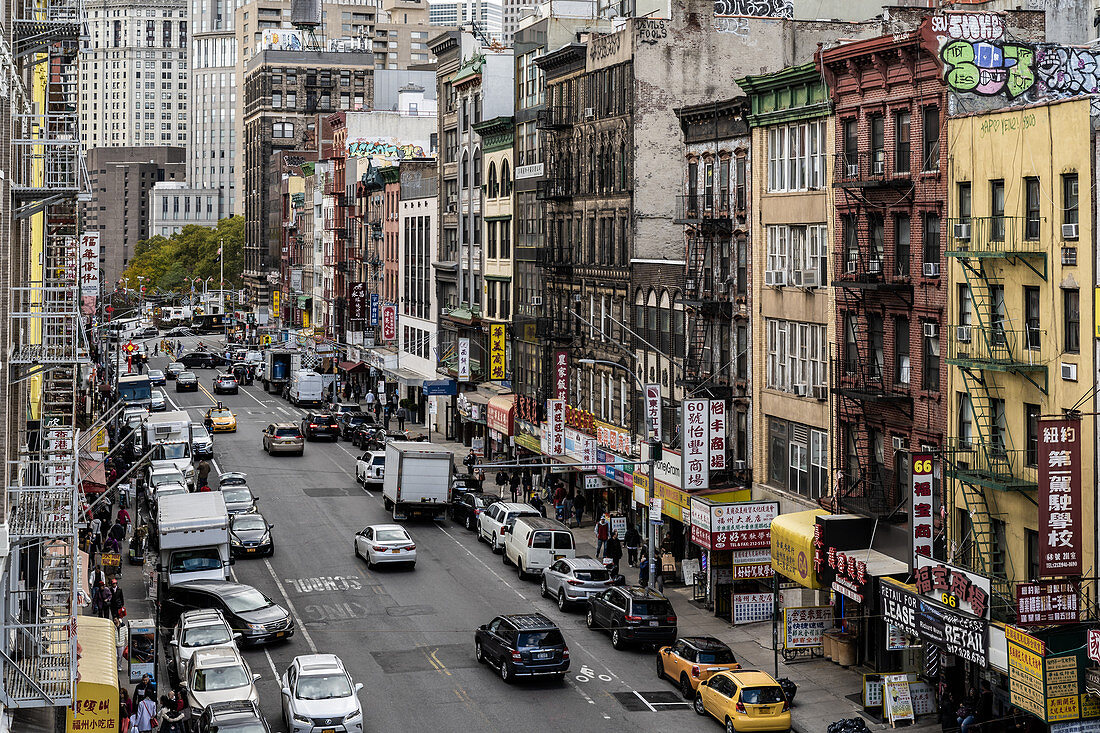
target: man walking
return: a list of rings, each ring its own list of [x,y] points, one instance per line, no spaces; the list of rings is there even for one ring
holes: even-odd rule
[[[596,557],[599,559],[603,558],[606,545],[610,535],[610,525],[606,513],[600,517],[595,527],[595,533],[597,541]]]
[[[583,490],[578,490],[573,503],[577,526],[582,526],[583,522],[583,516],[586,506],[587,501]]]
[[[634,526],[630,525],[627,530],[625,536],[625,542],[628,560],[628,564],[633,567],[637,561],[638,553],[641,541],[640,535]]]
[[[399,431],[404,431],[404,427],[407,416],[407,411],[405,407],[401,405],[398,409],[396,413],[397,421],[398,421]]]

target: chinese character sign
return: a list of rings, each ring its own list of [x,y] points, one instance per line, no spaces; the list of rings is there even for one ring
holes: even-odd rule
[[[464,381],[469,380],[471,376],[470,347],[470,338],[458,338],[457,365],[457,379]]]
[[[379,322],[380,294],[376,293],[370,293],[370,325],[377,326]]]
[[[382,339],[385,341],[392,341],[396,339],[397,335],[397,320],[396,305],[388,304],[382,307]]]
[[[660,439],[662,432],[662,405],[661,388],[660,384],[650,384],[645,386],[645,404],[647,424],[650,437]]]
[[[554,368],[555,382],[553,393],[558,400],[568,400],[569,374],[569,358],[568,351],[564,350],[558,350],[554,352]]]
[[[915,453],[912,457],[911,518],[912,536],[912,554],[911,569],[917,568],[917,556],[932,557],[933,525],[933,477],[934,465],[932,453]]]
[[[274,317],[281,317],[281,292],[278,290],[274,290],[271,295],[272,299],[272,309]]]
[[[733,613],[733,621],[735,625],[769,620],[773,617],[774,597],[772,593],[761,593],[734,594],[732,599]]]
[[[815,606],[811,607],[790,607],[784,609],[784,648],[800,648],[822,646],[824,630],[833,625],[833,611],[832,606]]]
[[[727,420],[726,404],[724,400],[709,400],[709,466],[711,471],[719,471],[726,469],[726,442]]]
[[[683,401],[682,406],[683,425],[682,429],[684,490],[691,491],[709,488],[709,433],[707,424],[709,415],[709,400],[688,399]]]
[[[505,359],[505,324],[490,324],[490,380],[495,381],[501,381],[506,378]]]
[[[366,316],[366,285],[363,283],[354,283],[351,287],[349,301],[349,318],[352,320],[365,320]],[[299,284],[301,279],[299,273]]]
[[[81,295],[90,296],[97,296],[99,292],[100,231],[88,231],[81,234],[78,253],[80,286]]]
[[[547,410],[546,431],[549,436],[549,448],[552,456],[562,456],[565,451],[564,439],[565,425],[565,401],[557,399],[547,400]]]
[[[1039,573],[1040,577],[1080,575],[1082,571],[1082,550],[1080,464],[1081,458],[1080,435],[1080,420],[1057,419],[1039,421],[1039,489],[1040,564]]]
[[[1077,583],[1060,581],[1041,581],[1039,582],[1021,583],[1016,587],[1017,621],[1018,625],[1047,625],[1073,623],[1079,622],[1079,587]],[[1092,647],[1092,639],[1090,635],[1090,651]]]
[[[924,556],[916,557],[917,564],[914,573],[914,582],[918,592],[936,601],[947,604],[951,608],[968,612],[976,616],[988,619],[990,614],[989,601],[991,594],[991,582],[989,578]]]

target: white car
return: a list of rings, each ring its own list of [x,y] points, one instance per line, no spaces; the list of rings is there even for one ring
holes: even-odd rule
[[[283,715],[288,733],[320,733],[324,731],[358,733],[363,732],[363,720],[362,709],[357,696],[363,685],[352,681],[339,657],[329,654],[314,654],[295,657],[280,681]]]
[[[152,412],[166,411],[166,397],[163,391],[154,388],[151,392],[150,407]]]
[[[502,526],[511,527],[517,517],[524,516],[541,516],[540,512],[531,505],[523,503],[498,502],[491,505],[480,513],[478,517],[478,539],[489,543],[494,552],[503,550],[504,542],[504,535],[501,531]]]
[[[191,657],[181,682],[186,692],[187,702],[194,714],[199,714],[214,702],[250,701],[259,704],[255,683],[261,676],[253,673],[236,648],[231,646],[219,646],[196,651]]]
[[[357,557],[365,559],[369,568],[377,564],[402,563],[415,567],[416,557],[416,545],[403,526],[395,524],[368,526],[355,535],[355,553]]]
[[[154,469],[149,472],[147,482],[152,494],[157,495],[161,489],[173,485],[178,485],[185,493],[187,490],[187,481],[185,476],[179,469],[172,466],[161,466]]]
[[[374,484],[382,484],[384,480],[385,464],[385,451],[366,451],[356,461],[356,479],[361,485]]]
[[[184,612],[173,630],[172,637],[169,643],[169,664],[178,674],[184,671],[194,653],[202,649],[234,645],[236,637],[220,611],[215,609],[201,609]]]

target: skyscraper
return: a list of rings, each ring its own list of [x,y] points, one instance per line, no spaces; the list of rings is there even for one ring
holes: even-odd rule
[[[191,46],[191,88],[192,92],[190,142],[188,153],[188,182],[190,187],[218,194],[218,218],[236,215],[242,210],[235,186],[235,174],[238,164],[238,144],[235,125],[237,92],[236,81],[237,40],[234,34],[235,15],[232,0],[192,0],[190,21],[193,36]]]

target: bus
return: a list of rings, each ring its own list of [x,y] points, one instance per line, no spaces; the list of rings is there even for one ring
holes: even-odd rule
[[[151,409],[151,398],[152,384],[147,374],[121,374],[118,379],[116,390],[117,397],[127,406],[136,406]]]

